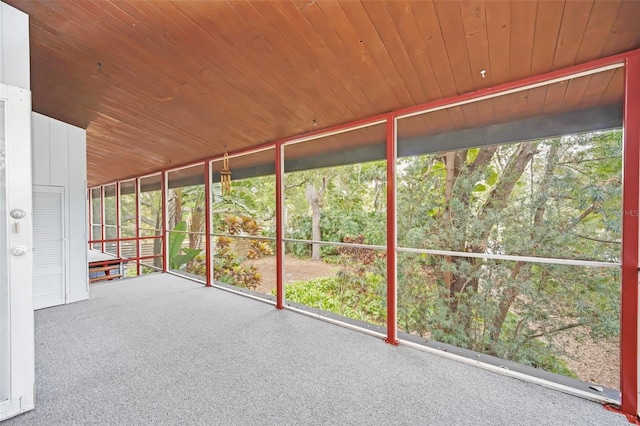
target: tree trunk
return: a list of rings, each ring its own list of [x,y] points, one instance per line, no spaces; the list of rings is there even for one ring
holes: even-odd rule
[[[162,229],[162,212],[160,208],[157,212],[156,217],[155,229],[154,236],[161,237],[163,232]],[[162,238],[156,238],[153,242],[153,250],[154,256],[159,256],[162,251]],[[163,260],[162,257],[155,257],[154,260],[154,266],[161,269]]]
[[[317,241],[321,240],[321,234],[320,221],[321,215],[319,199],[319,194],[316,190],[313,184],[308,184],[305,191],[306,198],[312,210],[312,240]],[[320,252],[320,244],[312,244],[312,253],[311,260],[318,261],[321,259]]]
[[[536,207],[533,219],[531,237],[534,241],[538,240],[529,255],[533,255],[538,244],[543,236],[539,232],[542,226],[548,198],[549,187],[558,162],[558,150],[556,145],[552,145],[549,152],[544,174],[539,188],[540,199],[535,201]],[[520,294],[520,289],[516,286],[513,285],[503,290],[500,298],[498,312],[492,322],[492,327],[490,333],[490,339],[492,348],[495,348],[499,340],[504,322],[512,305]],[[521,275],[522,269],[525,265],[523,261],[518,261],[512,270],[510,277],[510,281],[515,281]],[[532,265],[527,263],[526,267],[527,275]],[[493,354],[493,349],[489,350]]]

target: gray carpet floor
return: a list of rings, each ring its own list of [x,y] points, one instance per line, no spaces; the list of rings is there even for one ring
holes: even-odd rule
[[[2,426],[33,425],[587,425],[628,425],[625,417],[604,410],[599,404],[416,350],[388,345],[379,339],[289,311],[278,311],[271,305],[165,274],[147,276],[91,286],[90,301],[36,311],[36,410],[3,422]]]

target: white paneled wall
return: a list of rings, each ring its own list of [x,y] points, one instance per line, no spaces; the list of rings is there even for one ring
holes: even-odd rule
[[[63,221],[65,244],[65,258],[66,304],[88,298],[87,248],[87,237],[86,168],[86,131],[62,122],[37,113],[32,113],[32,151],[33,185],[63,188],[64,198],[64,216]]]
[[[0,83],[27,89],[30,89],[29,46],[28,21],[28,15],[12,7],[0,2]]]

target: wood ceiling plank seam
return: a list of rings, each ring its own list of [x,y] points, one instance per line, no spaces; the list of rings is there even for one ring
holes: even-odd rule
[[[70,8],[69,15],[78,17],[75,22],[81,22],[75,25],[79,30],[84,31],[85,34],[90,34],[94,36],[94,40],[100,40],[104,38],[104,34],[97,31],[96,26],[91,24],[92,20],[101,21],[100,17],[92,13],[90,9],[86,9],[86,7],[91,7],[94,3],[86,2],[83,9],[77,8]],[[125,53],[126,57],[134,63],[143,63],[147,62],[151,59],[146,56],[144,50],[139,51],[137,55],[132,54],[125,50],[119,50]],[[118,41],[118,43],[111,43],[112,51],[116,50],[113,45],[117,45],[120,43],[126,44],[133,50],[139,50],[135,44],[131,44],[131,38],[122,32],[122,36]],[[120,32],[117,28],[105,21],[102,21],[105,25],[110,27],[115,31]],[[149,82],[144,82],[148,85],[162,89],[161,85]],[[77,11],[83,11],[87,14],[78,13],[74,13]],[[105,42],[104,46],[108,46],[109,44]],[[109,35],[113,35],[112,31]],[[145,80],[149,81],[152,79],[147,79]],[[138,58],[143,57],[142,60]]]
[[[458,91],[446,47],[444,41],[444,37],[440,23],[437,18],[435,7],[432,1],[411,2],[411,8],[414,13],[414,20],[422,36],[426,43],[426,50],[430,60],[431,64],[439,64],[433,70],[436,81],[443,98],[457,95]],[[437,119],[444,122],[445,128],[450,127],[453,120],[449,111],[447,109],[447,114],[442,115]],[[432,31],[433,28],[437,28],[437,31]]]
[[[339,30],[336,23],[325,14],[323,10],[317,3],[313,3],[308,7],[299,12],[312,26],[332,52],[338,57],[342,67],[348,72],[355,83],[365,94],[373,105],[377,106],[384,111],[393,109],[389,100],[390,95],[395,99],[395,95],[388,84],[381,84],[380,81],[386,82],[379,69],[371,66],[372,62],[370,57],[363,61],[353,50],[347,40],[342,34],[346,29]],[[359,63],[365,63],[371,74],[371,75],[364,71],[358,73]]]
[[[419,2],[411,2],[411,9],[414,16],[414,20],[425,44],[425,49],[432,65],[436,83],[441,93],[443,98],[453,96],[458,93],[452,69],[444,41],[444,37],[438,20],[434,5],[432,1],[421,1]],[[451,126],[452,120],[451,116],[448,111],[440,120],[447,126]]]
[[[518,80],[527,77],[530,73],[534,36],[538,5],[538,1],[524,1],[514,2],[510,10],[510,20],[512,29],[517,27],[518,31],[510,31],[510,81]]]
[[[589,18],[593,9],[594,0],[583,0],[579,2],[574,2],[570,1],[566,4],[562,19],[557,47],[554,56],[552,69],[558,69],[570,66],[575,64],[580,44],[580,41],[584,34]]]
[[[437,99],[443,97],[429,56],[426,50],[426,42],[416,22],[410,2],[404,1],[390,1],[385,3],[388,14],[399,38],[403,52],[411,65],[404,74],[415,88],[416,82],[419,88],[415,96],[426,96],[426,99]],[[415,124],[431,133],[440,127],[445,127],[450,123],[450,119],[445,115],[432,115],[426,114],[415,120]],[[414,49],[408,49],[404,46],[420,46]]]
[[[244,93],[241,95],[244,96],[246,96],[246,98],[253,99],[252,97],[247,94],[248,95],[244,95]],[[237,92],[238,92],[238,89],[235,87],[232,88]],[[202,67],[202,62],[200,62],[200,67]],[[275,117],[271,119],[272,121],[276,119]],[[191,79],[196,82],[198,81]],[[211,64],[210,61],[209,64]],[[217,86],[219,84],[218,82]],[[275,120],[274,123],[275,125]],[[242,93],[241,91],[240,93]],[[215,64],[214,65],[215,67]]]
[[[619,9],[622,3],[618,0],[610,0],[606,1],[595,1],[593,7],[577,52],[575,63],[583,63],[600,57],[608,36],[611,32]]]
[[[583,76],[585,77],[576,78],[569,80],[567,88],[562,101],[562,105],[566,107],[573,107],[581,105],[586,90],[590,83],[592,76]]]
[[[624,68],[619,68],[614,71],[611,79],[609,83],[603,93],[602,97],[598,100],[597,104],[610,104],[618,101],[622,102],[624,95]]]
[[[232,2],[231,4],[244,16],[246,20],[254,25],[260,24],[259,30],[264,33],[266,29],[274,38],[278,39],[277,44],[285,49],[286,52],[285,57],[290,58],[296,57],[300,60],[294,63],[303,67],[302,74],[308,76],[313,85],[320,88],[317,90],[322,93],[325,97],[331,98],[336,102],[344,106],[344,117],[352,117],[354,120],[357,116],[356,109],[352,108],[351,104],[342,99],[343,94],[336,90],[335,87],[343,85],[330,73],[321,74],[320,70],[311,66],[317,58],[314,53],[307,49],[300,51],[292,48],[290,43],[282,36],[280,31],[256,9],[251,2],[244,3]],[[237,9],[239,4],[248,5],[241,10]]]
[[[458,2],[446,2],[435,2],[435,11],[440,22],[440,27],[456,85],[458,94],[468,93],[474,90],[472,72],[468,57],[469,57],[460,8]]]
[[[401,42],[402,50],[412,67],[406,69],[409,73],[406,78],[412,81],[412,86],[416,82],[421,89],[418,93],[421,99],[429,100],[441,98],[442,94],[435,75],[431,61],[426,50],[426,44],[416,23],[411,6],[411,2],[404,1],[389,1],[384,3],[391,22]],[[402,68],[398,70],[402,73]]]
[[[468,53],[462,20],[461,11],[458,2],[435,2],[435,11],[438,17],[446,50],[448,55],[458,93],[467,93],[473,91],[473,78],[471,74],[471,67],[468,58]],[[478,115],[477,106],[473,105],[471,108],[455,110],[457,112],[451,114],[452,123],[459,128],[463,128],[478,120]],[[458,123],[457,120],[463,120]]]
[[[527,90],[527,110],[530,111],[530,115],[534,116],[536,115],[540,115],[544,113],[545,103],[549,87],[549,85],[538,87],[533,89]]]
[[[134,128],[139,128],[139,126],[137,126],[135,122],[131,123],[127,122],[124,123],[129,124]],[[184,133],[185,131],[181,129],[179,129],[173,131],[174,135],[176,133]],[[163,124],[160,120],[159,122],[155,123],[157,124],[157,129],[162,128]],[[96,123],[94,124],[100,125],[101,120],[97,120],[93,122]],[[191,135],[187,135],[190,140],[194,140],[196,138],[191,137]],[[92,131],[92,127],[91,127],[87,130],[90,132]],[[133,114],[129,114],[126,116],[133,116]],[[157,133],[155,139],[159,137],[158,136]],[[113,120],[113,119],[114,118],[110,117],[109,118]],[[203,142],[207,143],[209,142],[205,141]],[[171,138],[174,139],[179,139],[177,138]]]
[[[414,49],[405,48],[407,56],[412,64],[419,82],[424,89],[424,93],[431,99],[437,99],[442,98],[442,92],[434,70],[434,67],[428,52],[426,40],[418,27],[413,11],[411,2],[405,1],[399,2],[392,1],[386,2],[387,8],[391,16],[397,32],[404,41],[403,45],[412,46],[420,46]],[[431,132],[435,131],[439,128],[445,128],[451,124],[451,118],[446,114],[442,114],[434,115],[426,114],[418,124]]]
[[[245,113],[250,110],[255,114],[262,116],[270,122],[270,126],[276,126],[280,117],[270,111],[276,107],[273,104],[271,108],[264,109],[261,103],[257,102],[254,95],[247,90],[244,85],[233,76],[233,72],[221,68],[213,61],[201,55],[197,55],[207,67],[201,73],[201,78],[205,79],[210,76],[209,81],[212,81],[218,89],[226,86],[234,92],[228,98],[237,99],[242,99],[242,104],[236,117],[249,116]],[[209,68],[218,69],[224,74],[225,79],[219,79],[217,73],[206,72]],[[257,129],[255,130],[264,133],[264,129]],[[202,33],[207,37],[206,31]],[[266,117],[265,112],[269,114]]]
[[[73,78],[72,82],[75,81],[75,88],[80,80],[74,78],[71,73],[60,75],[56,73],[47,73],[46,78],[42,80],[47,84],[40,90],[39,83],[40,79],[36,79],[32,85],[33,101],[33,106],[34,110],[42,113],[46,110],[48,115],[79,127],[83,128],[87,128],[89,123],[89,119],[85,113],[78,116],[66,114],[67,110],[59,109],[44,108],[44,105],[40,105],[42,96],[40,95],[45,92],[49,97],[60,91],[64,90],[59,99],[67,100],[72,95],[69,91],[69,77]],[[31,63],[32,69],[48,69],[52,65],[49,56],[40,60],[38,49],[34,49],[34,51],[31,55]],[[67,79],[52,87],[49,83],[60,77]],[[35,38],[31,40],[31,45],[37,48],[40,45],[39,40]],[[47,45],[41,48],[54,50],[57,54],[58,50]],[[83,96],[84,99],[93,102],[93,96]],[[83,63],[73,70],[83,70]],[[102,90],[94,81],[93,87],[97,87]],[[41,66],[37,65],[40,63],[44,64]],[[72,58],[70,62],[75,62]],[[65,117],[64,119],[59,117]]]
[[[640,25],[638,25],[638,18],[640,15],[640,2],[636,0],[626,0],[621,3],[617,13],[615,22],[608,36],[602,51],[601,52],[601,57],[604,57],[627,51],[640,45]]]
[[[400,105],[416,105],[421,102],[414,98],[407,87],[407,83],[389,56],[387,49],[360,1],[339,2],[339,4],[343,11],[363,41],[364,45],[380,70],[388,84],[391,86]]]
[[[252,50],[251,63],[255,62],[259,58],[265,61],[260,68],[269,70],[271,75],[275,76],[281,87],[274,88],[277,102],[290,103],[290,92],[298,93],[297,101],[302,103],[296,109],[303,117],[302,122],[312,127],[314,118],[323,123],[336,121],[342,119],[334,115],[335,108],[329,109],[331,116],[322,116],[323,109],[313,107],[317,104],[317,99],[307,93],[307,87],[299,83],[306,80],[300,76],[288,69],[284,71],[282,62],[277,61],[273,54],[265,54],[265,47],[272,46],[261,35],[250,40],[247,46],[243,44],[240,48],[246,53],[255,43],[256,47]],[[220,23],[226,27],[221,27],[220,32],[231,34],[235,27],[244,28],[248,25],[242,16],[232,7],[214,8],[221,18]],[[208,3],[208,7],[223,3]],[[273,53],[278,51],[274,48]],[[258,48],[261,44],[262,49]]]
[[[591,77],[589,83],[582,96],[581,103],[591,105],[597,102],[601,98],[603,93],[605,89],[610,83],[614,73],[602,72],[589,76]]]
[[[467,43],[468,39],[468,35],[464,23],[462,6],[462,2],[457,2],[457,3],[460,20],[459,19],[459,28],[464,40],[464,44],[467,54],[467,64],[472,85],[474,91],[478,89],[475,84],[473,65],[471,59],[472,55]],[[465,126],[470,127],[476,127],[480,122],[480,113],[477,101],[461,106],[461,110],[465,120]]]
[[[544,109],[544,113],[548,113],[554,111],[561,105],[565,95],[567,88],[569,84],[569,79],[561,82],[552,84],[548,86],[547,91],[545,98]]]
[[[296,70],[302,75],[308,78],[311,85],[315,87],[320,97],[324,97],[327,102],[338,102],[344,112],[342,117],[357,118],[356,110],[352,108],[350,104],[341,99],[344,93],[340,93],[333,88],[339,84],[335,78],[331,75],[320,76],[319,70],[315,69],[311,66],[313,54],[307,54],[303,56],[296,50],[291,47],[291,43],[287,40],[283,38],[279,31],[255,9],[250,2],[231,2],[230,5],[242,16],[262,34],[268,33],[266,38],[274,47],[285,52],[283,55]]]
[[[296,13],[306,19],[299,20],[301,25],[293,27],[294,32],[298,34],[297,38],[304,41],[307,45],[315,54],[318,59],[326,65],[328,71],[339,81],[345,92],[351,95],[354,101],[359,108],[360,116],[364,116],[373,115],[373,111],[377,111],[375,107],[361,88],[353,84],[347,70],[342,67],[338,59],[330,50],[325,48],[326,45],[322,39],[315,31],[313,27],[304,16],[300,15],[297,10],[293,11],[289,8],[282,6],[290,3],[270,3],[275,7],[265,10],[264,3],[258,2],[253,4],[263,15],[269,11],[276,14],[279,18],[295,22],[294,15]]]
[[[487,70],[490,70],[490,61],[488,49],[488,39],[485,2],[480,0],[473,0],[471,1],[462,1],[459,3],[469,56],[473,82],[475,90],[478,90],[492,86],[491,77],[487,78]],[[489,123],[493,118],[493,102],[483,102],[479,104],[476,103],[477,109],[478,123]]]
[[[127,69],[123,71],[128,72],[129,72],[129,69]],[[143,95],[148,95],[146,93]],[[117,79],[114,80],[117,82]],[[125,78],[124,80],[126,80]]]
[[[384,2],[366,2],[361,2],[362,7],[371,23],[376,33],[386,48],[390,59],[411,96],[412,100],[421,99],[427,99],[430,97],[418,76],[405,49],[404,43],[399,34]]]
[[[558,44],[562,19],[564,14],[566,1],[552,1],[539,3],[536,19],[530,71],[531,75],[537,75],[551,71],[555,54]]]
[[[487,73],[492,85],[503,83],[509,81],[510,77],[510,63],[509,59],[510,47],[510,31],[511,33],[510,13],[511,3],[508,1],[490,1],[485,3],[485,13],[487,24],[487,36],[489,48],[489,60],[490,66]]]
[[[271,120],[276,126],[281,115],[271,111],[278,111],[279,107],[288,110],[291,117],[298,117],[301,123],[306,123],[311,124],[311,120],[305,120],[305,116],[300,116],[298,110],[290,107],[289,103],[285,101],[277,91],[271,91],[268,93],[264,92],[268,97],[260,102],[255,102],[253,97],[247,96],[248,100],[244,106],[246,110],[250,110],[258,114],[271,116]],[[228,79],[227,84],[232,85],[238,92],[242,93],[242,89],[246,86],[246,81],[237,79],[235,75],[243,75],[251,82],[260,82],[260,74],[257,70],[251,73],[247,73],[248,69],[239,68],[233,61],[217,61],[219,62],[209,61],[216,68],[224,72]],[[174,3],[166,3],[186,19],[200,31],[209,42],[214,44],[225,50],[230,56],[242,58],[242,53],[235,53],[233,48],[231,51],[221,43],[206,29],[199,23],[195,21],[193,16],[186,15],[183,10],[176,8]],[[153,7],[166,4],[161,2],[156,2]],[[269,105],[269,108],[264,108],[263,105]],[[188,3],[176,3],[186,5]],[[161,13],[167,13],[163,9]],[[273,101],[267,101],[270,97]]]
[[[381,87],[380,92],[373,90],[370,92],[377,95],[374,101],[383,110],[393,110],[402,105],[394,89],[377,63],[361,35],[360,35],[343,9],[337,1],[324,1],[322,2],[316,2],[302,12],[304,14],[308,10],[318,9],[327,19],[330,24],[345,47],[347,47],[356,54],[359,59],[356,64],[366,64],[369,72],[365,71],[361,72],[365,77],[366,87]]]
[[[521,37],[516,39],[515,45],[511,39],[511,53],[516,56],[511,58],[511,64],[512,79],[514,71],[519,75],[530,75],[533,58],[536,28],[538,24],[538,13],[540,13],[541,5],[541,1],[526,3],[528,6],[518,11],[523,13],[515,13],[516,19],[512,14],[511,22],[517,26],[525,23],[523,32]],[[527,108],[528,102],[528,95],[525,93],[515,93],[508,96],[511,112],[509,116],[511,119],[522,117],[523,113]],[[520,49],[518,48],[520,43],[524,44],[525,48],[521,50],[522,54],[520,54]],[[515,68],[513,65],[514,58],[517,64]],[[512,7],[511,11],[513,15],[514,10]],[[518,3],[519,7],[522,4]]]
[[[490,64],[488,48],[488,42],[486,12],[484,5],[484,0],[464,0],[459,2],[460,10],[467,48],[469,55],[471,74],[474,85],[474,90],[479,90],[493,85],[486,72],[490,68]],[[485,70],[484,77],[480,71]]]
[[[202,138],[201,136],[193,134],[182,128],[176,128],[172,126],[167,129],[173,134],[177,136],[174,140],[171,140],[175,138],[167,139],[163,136],[167,133],[162,132],[161,136],[157,135],[150,139],[156,140],[160,137],[165,139],[169,142],[175,143],[175,140],[183,140],[186,139],[198,143],[207,145],[212,144],[210,140]],[[136,117],[132,114],[124,114],[124,118],[118,118],[111,114],[108,114],[109,110],[108,106],[104,113],[96,111],[97,116],[103,117],[103,121],[108,119],[123,124],[130,126],[133,128],[140,128],[139,123],[132,119]],[[156,118],[150,118],[144,120],[149,122],[155,126],[153,127],[160,128],[166,126],[166,124],[159,116]],[[130,112],[134,112],[136,110],[131,108]]]

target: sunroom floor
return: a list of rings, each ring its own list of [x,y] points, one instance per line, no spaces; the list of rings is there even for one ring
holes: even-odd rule
[[[389,345],[377,338],[290,311],[278,311],[271,305],[164,273],[91,285],[90,300],[36,311],[36,410],[3,422],[3,426],[26,425],[130,425],[134,424],[279,425],[514,425],[628,425],[625,417],[605,410],[599,404],[407,347]]]

